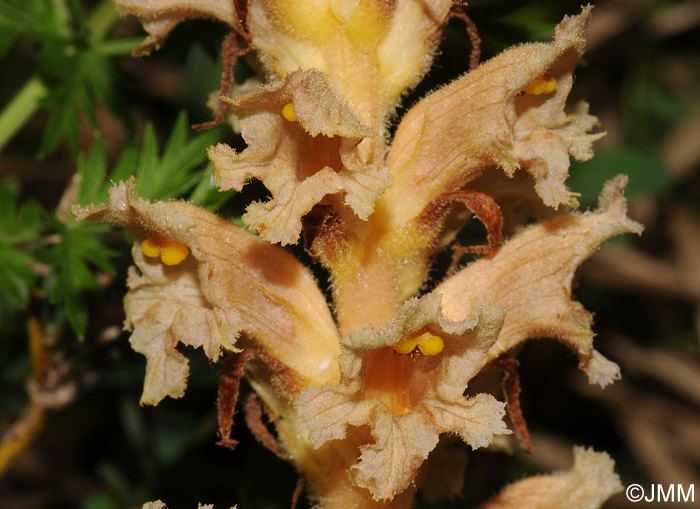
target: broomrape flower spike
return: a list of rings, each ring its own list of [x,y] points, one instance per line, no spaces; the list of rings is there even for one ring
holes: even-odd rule
[[[627,218],[623,175],[605,184],[596,210],[575,213],[576,197],[566,186],[570,156],[582,160],[592,157],[592,143],[603,134],[589,134],[597,122],[584,102],[565,108],[576,65],[584,50],[591,6],[561,20],[550,43],[523,44],[506,51],[423,98],[404,115],[390,143],[387,124],[399,100],[427,72],[453,4],[445,0],[317,0],[311,1],[115,0],[122,13],[138,15],[149,35],[141,51],[158,47],[171,29],[187,17],[214,18],[228,25],[238,42],[229,59],[254,50],[262,70],[261,85],[233,85],[219,92],[248,146],[240,153],[222,143],[208,149],[220,189],[241,189],[249,178],[260,179],[272,195],[267,202],[250,204],[243,220],[257,235],[183,201],[148,202],[136,194],[134,179],[115,185],[106,204],[74,209],[79,218],[119,223],[132,232],[134,266],[129,271],[125,321],[133,348],[147,358],[142,404],[158,404],[164,397],[181,397],[187,387],[188,361],[178,350],[179,343],[201,348],[212,362],[227,354],[219,389],[219,424],[222,445],[236,446],[230,434],[240,378],[246,375],[255,393],[244,407],[252,432],[281,458],[291,461],[304,477],[314,502],[325,508],[410,507],[416,492],[415,476],[443,458],[445,450],[425,461],[446,435],[456,436],[474,449],[496,444],[497,437],[512,433],[503,419],[507,409],[519,433],[527,430],[517,402],[505,404],[497,391],[478,392],[473,381],[504,365],[502,357],[528,338],[554,337],[573,349],[590,382],[605,386],[619,377],[619,368],[593,348],[592,317],[570,296],[576,268],[609,237],[627,232],[641,233],[642,226]],[[621,487],[608,455],[577,447],[572,471],[515,483],[484,507],[560,507],[597,507]],[[429,292],[422,292],[435,254],[450,245],[466,221],[475,218],[487,228],[486,244],[454,249],[483,255],[478,260],[453,270]],[[306,249],[330,274],[334,314],[307,268],[275,244],[296,243],[302,235]],[[444,497],[461,491],[461,475],[445,481]],[[525,227],[528,217],[515,213],[514,198],[539,222]],[[261,423],[265,411],[276,434]]]

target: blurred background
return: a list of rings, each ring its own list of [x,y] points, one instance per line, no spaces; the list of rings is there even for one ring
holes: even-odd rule
[[[216,446],[216,384],[221,365],[209,365],[200,352],[184,350],[191,362],[189,389],[182,400],[165,400],[157,408],[139,407],[145,361],[131,350],[121,327],[130,242],[124,233],[107,225],[76,224],[67,211],[73,198],[83,203],[104,199],[109,182],[136,173],[148,198],[182,196],[236,221],[246,204],[265,191],[254,186],[238,195],[214,192],[204,149],[217,141],[244,146],[228,127],[197,133],[188,126],[213,118],[206,101],[218,88],[221,71],[220,46],[227,29],[211,21],[191,21],[176,28],[160,51],[139,59],[129,56],[144,36],[135,18],[120,19],[110,2],[71,0],[0,0],[0,311],[0,505],[4,508],[137,508],[147,500],[163,499],[171,509],[196,507],[198,501],[242,508],[289,508],[297,477],[293,469],[257,443],[239,422],[232,435],[241,441],[236,452]],[[577,71],[570,104],[585,97],[607,135],[596,144],[596,158],[572,165],[569,183],[585,208],[594,205],[603,182],[618,173],[629,174],[630,215],[645,225],[644,236],[615,238],[582,268],[574,296],[595,316],[596,348],[622,367],[623,379],[604,390],[588,385],[571,352],[553,340],[530,341],[519,354],[523,412],[533,436],[535,454],[478,451],[469,454],[463,493],[457,500],[430,502],[419,495],[417,508],[475,508],[507,483],[535,473],[569,468],[574,443],[608,451],[624,484],[694,484],[696,501],[700,496],[700,3],[696,1],[644,0],[600,0],[594,10],[587,53]],[[562,16],[579,12],[579,2],[473,0],[466,9],[482,35],[482,61],[516,43],[548,39]],[[453,18],[445,30],[441,51],[424,83],[403,101],[405,106],[468,69],[470,45],[463,22]],[[608,509],[632,507],[621,493],[606,503]],[[234,70],[239,82],[252,72],[243,63]],[[670,504],[644,503],[648,509]]]

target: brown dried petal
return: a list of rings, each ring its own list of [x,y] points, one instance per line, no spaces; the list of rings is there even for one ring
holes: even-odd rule
[[[182,202],[149,202],[136,195],[133,178],[110,189],[110,201],[104,205],[75,209],[78,218],[116,222],[132,231],[135,242],[133,253],[136,266],[131,268],[128,283],[130,290],[125,300],[126,327],[134,330],[131,340],[133,347],[147,356],[147,372],[142,403],[155,404],[166,396],[179,397],[184,393],[188,368],[186,359],[176,350],[177,342],[203,348],[209,359],[216,360],[222,348],[233,351],[237,334],[244,332],[259,342],[269,354],[295,372],[300,383],[321,385],[338,379],[339,370],[336,358],[339,353],[337,333],[325,300],[308,271],[286,252],[261,240],[247,231],[192,205]],[[146,258],[141,251],[142,241],[155,234],[185,244],[190,254],[184,262],[170,267],[153,258]]]
[[[144,28],[149,34],[148,38],[142,43],[136,51],[137,54],[148,54],[153,47],[157,48],[165,36],[177,25],[186,19],[199,18],[208,18],[220,20],[240,31],[241,27],[236,15],[234,4],[231,0],[150,0],[146,3],[142,0],[115,0],[116,6],[122,15],[131,14],[139,17]]]
[[[569,118],[563,110],[572,82],[573,69],[584,50],[587,24],[591,8],[587,6],[579,16],[566,17],[556,29],[554,42],[547,44],[526,44],[509,49],[453,83],[442,88],[422,100],[407,113],[398,128],[387,162],[394,178],[392,185],[380,199],[381,206],[387,210],[386,220],[389,229],[396,229],[416,216],[442,193],[459,189],[492,165],[499,166],[510,176],[519,168],[524,168],[535,178],[537,191],[546,206],[555,207],[561,204],[575,204],[574,195],[568,192],[564,183],[567,176],[569,154],[579,158],[590,158],[590,144],[598,137],[585,134],[595,121],[582,110]],[[558,85],[554,92],[537,96],[520,93],[525,88],[546,71],[557,79]]]
[[[259,91],[231,103],[240,122],[243,136],[249,147],[239,154],[226,145],[220,144],[209,149],[209,156],[215,168],[217,184],[222,190],[242,188],[248,178],[261,179],[273,196],[266,203],[252,203],[242,219],[269,242],[295,243],[301,230],[301,217],[328,194],[344,193],[344,201],[361,219],[366,219],[374,209],[374,201],[388,183],[388,172],[379,162],[363,160],[362,140],[374,134],[370,129],[363,125],[350,107],[331,89],[325,76],[316,70],[292,72],[285,80],[260,87]],[[282,116],[282,108],[292,102],[297,121],[289,121]]]
[[[253,436],[265,447],[282,460],[289,461],[290,457],[283,445],[276,438],[263,421],[263,415],[268,412],[264,404],[256,393],[252,392],[248,396],[244,409],[246,423]]]
[[[473,212],[474,216],[483,223],[487,231],[487,245],[463,246],[457,246],[453,249],[459,252],[466,253],[472,253],[487,254],[496,249],[503,239],[502,228],[503,230],[503,217],[499,207],[492,197],[487,194],[469,189],[447,193],[440,198],[437,203],[443,202],[445,205],[450,202],[460,202]]]
[[[250,48],[242,48],[240,37],[235,31],[231,31],[226,37],[223,42],[221,51],[222,69],[219,90],[213,93],[211,99],[214,103],[212,109],[215,113],[215,117],[213,121],[197,124],[192,127],[197,130],[208,129],[218,126],[224,119],[226,115],[226,104],[221,96],[227,95],[232,88],[235,93],[238,88],[234,78],[234,69],[238,59],[247,53]],[[234,132],[241,132],[237,131],[234,125]]]
[[[518,372],[518,362],[515,358],[505,355],[498,357],[492,364],[503,371],[502,384],[502,390],[505,400],[507,413],[517,432],[523,444],[525,451],[531,454],[534,450],[530,439],[530,434],[520,404],[520,396],[521,390]]]
[[[531,218],[541,221],[570,211],[568,207],[562,206],[557,209],[553,209],[543,204],[541,199],[534,189],[535,182],[532,176],[525,172],[518,172],[512,177],[506,176],[502,171],[494,169],[488,171],[468,184],[470,189],[477,190],[491,196],[500,208],[503,218],[503,235],[507,238],[522,230]]]
[[[626,232],[641,233],[642,226],[626,217],[626,201],[622,193],[627,177],[619,176],[605,185],[597,211],[580,214],[563,215],[528,228],[508,241],[492,255],[482,258],[463,269],[437,287],[435,292],[443,296],[443,311],[448,318],[457,321],[469,316],[476,305],[482,302],[505,306],[507,312],[506,319],[497,342],[490,348],[489,357],[493,360],[525,339],[537,337],[554,337],[564,342],[578,353],[582,369],[587,372],[590,382],[605,386],[619,376],[618,368],[594,350],[592,344],[591,317],[578,302],[571,300],[572,279],[579,264],[592,254],[608,238]]]
[[[612,495],[621,491],[623,487],[618,476],[614,471],[614,461],[605,453],[579,447],[574,447],[574,467],[569,471],[531,477],[508,486],[496,497],[481,507],[481,509],[517,509],[526,507],[530,509],[558,509],[565,508],[588,509],[597,509]]]

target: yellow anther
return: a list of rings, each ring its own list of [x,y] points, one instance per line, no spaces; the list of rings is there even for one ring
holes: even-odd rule
[[[399,354],[408,354],[412,352],[417,347],[417,343],[415,339],[409,337],[403,339],[396,344],[391,347]]]
[[[526,94],[537,95],[547,94],[555,91],[557,86],[557,82],[555,78],[545,72],[523,90]]]
[[[291,122],[299,121],[295,113],[295,107],[293,101],[284,105],[282,109],[282,114],[285,119]]]
[[[392,347],[397,353],[406,355],[412,353],[417,347],[421,354],[430,356],[439,354],[443,350],[444,342],[442,338],[427,332],[423,333],[415,333],[403,339]]]
[[[143,241],[141,248],[144,255],[148,257],[155,258],[160,256],[161,250],[161,246],[158,237],[151,237]]]
[[[424,333],[416,339],[417,345],[419,349],[422,354],[431,356],[439,354],[443,349],[444,345],[444,341],[441,337],[428,333]]]
[[[166,239],[157,235],[144,240],[142,244],[142,251],[145,256],[154,258],[160,256],[162,262],[169,266],[176,265],[180,263],[186,259],[188,255],[188,251],[187,247],[178,242]]]
[[[188,251],[187,247],[175,241],[165,240],[164,244],[161,251],[161,259],[163,263],[169,266],[177,265],[186,259],[188,255]]]

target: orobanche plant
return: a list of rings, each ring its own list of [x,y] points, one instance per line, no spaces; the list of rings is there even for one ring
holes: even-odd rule
[[[243,53],[254,50],[261,76],[240,86],[224,78],[218,113],[238,126],[248,147],[239,152],[222,143],[208,149],[220,190],[242,189],[251,178],[261,180],[272,196],[249,206],[243,220],[252,232],[184,201],[149,202],[137,195],[134,179],[114,185],[107,204],[74,209],[78,218],[119,223],[130,231],[134,240],[125,309],[131,345],[148,359],[141,404],[156,405],[165,397],[180,398],[187,388],[188,360],[177,350],[179,343],[201,348],[212,362],[225,355],[219,390],[219,425],[223,445],[236,445],[230,433],[241,375],[247,377],[254,391],[244,406],[250,428],[261,441],[300,470],[313,501],[325,508],[410,507],[415,497],[417,476],[430,474],[429,456],[444,436],[457,435],[471,447],[513,447],[511,425],[528,447],[526,425],[519,412],[516,387],[502,391],[491,375],[514,367],[510,352],[528,338],[549,337],[562,341],[576,353],[590,382],[604,386],[619,377],[619,368],[592,348],[591,316],[571,296],[572,279],[579,264],[611,236],[643,229],[626,216],[625,176],[606,183],[595,211],[575,212],[577,196],[566,188],[570,155],[580,160],[591,158],[596,120],[584,102],[565,109],[575,67],[584,50],[591,6],[559,23],[551,43],[519,44],[421,99],[403,116],[393,136],[387,127],[399,100],[428,70],[448,18],[465,14],[448,0],[115,0],[122,12],[137,15],[150,35],[140,50],[149,51],[179,22],[192,17],[216,18],[233,29],[224,44],[225,70]],[[577,447],[572,470],[524,480],[510,486],[484,507],[597,507],[622,487],[607,454]],[[472,217],[487,228],[486,244],[455,247],[455,261],[442,280],[428,283],[432,262]],[[281,247],[302,239],[307,252],[329,271],[332,294],[330,306],[309,270]],[[460,478],[430,486],[437,495],[451,496],[462,487]],[[483,256],[461,267],[459,256],[467,251]],[[272,422],[273,432],[262,423],[263,414]]]

